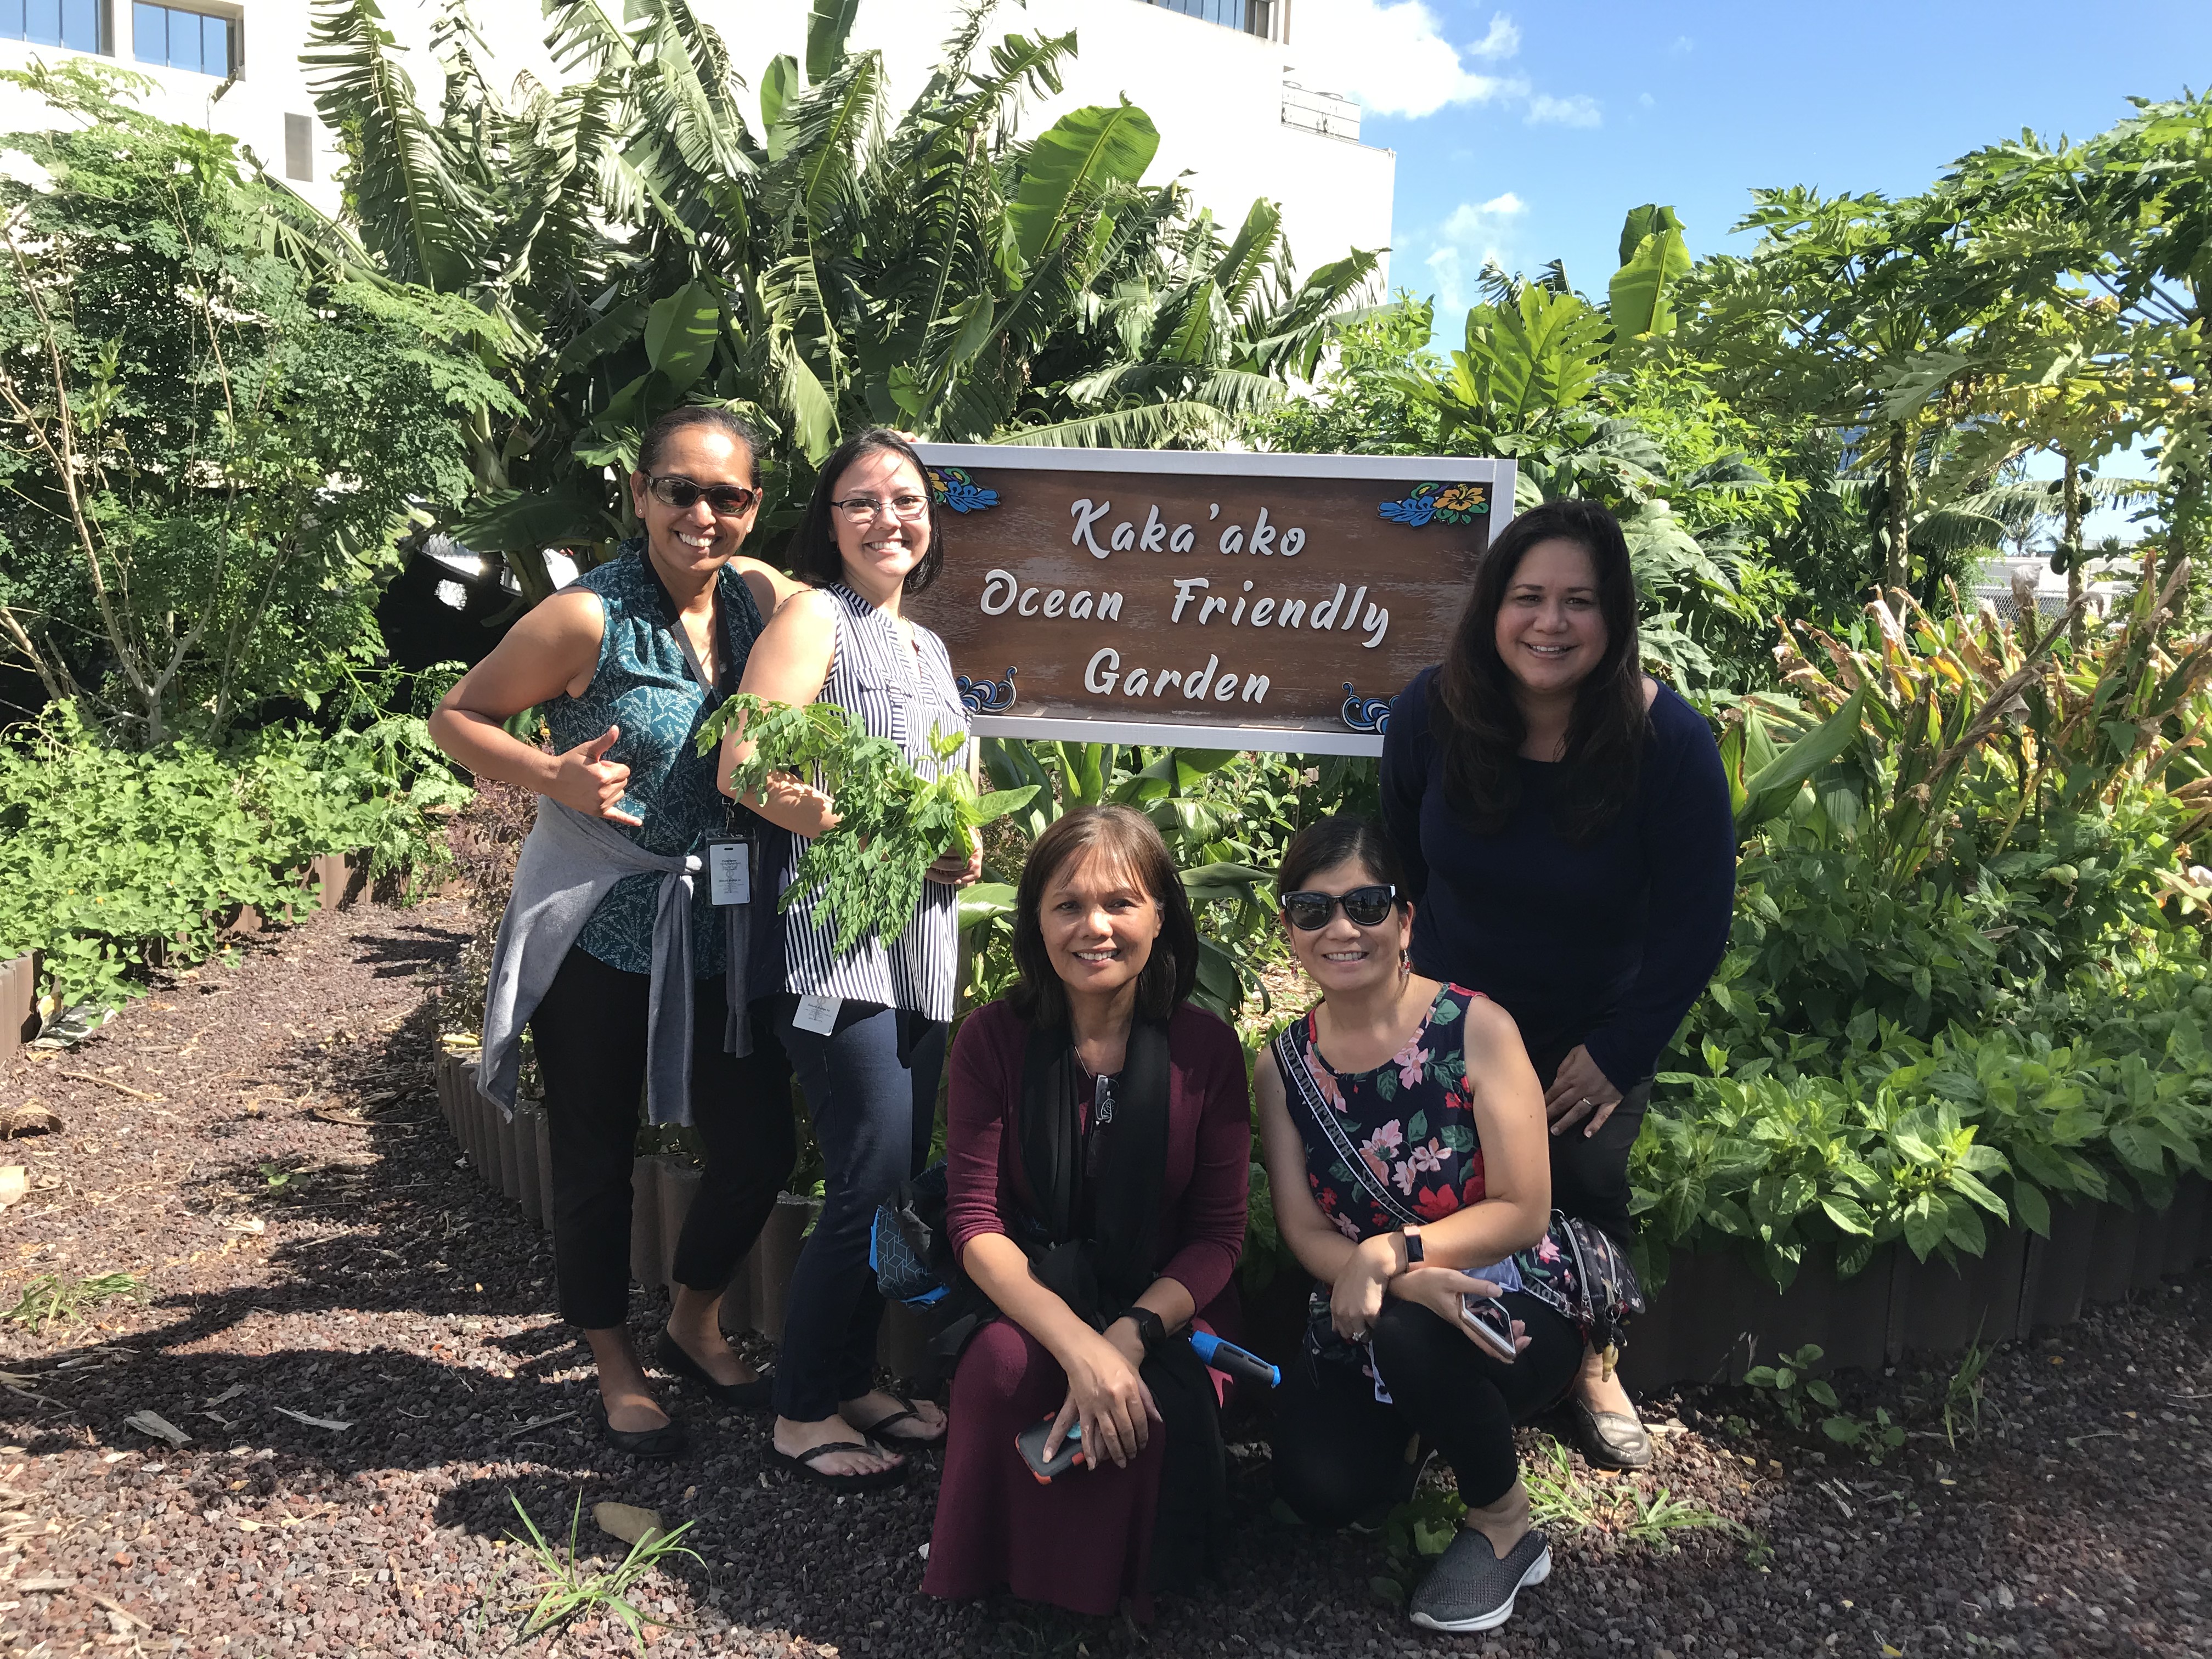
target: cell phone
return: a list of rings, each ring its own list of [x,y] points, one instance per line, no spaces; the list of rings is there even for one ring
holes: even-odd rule
[[[1500,1299],[1463,1293],[1461,1297],[1461,1316],[1477,1338],[1504,1360],[1512,1361],[1516,1354],[1510,1314]]]
[[[1080,1423],[1071,1425],[1057,1453],[1048,1463],[1043,1456],[1043,1448],[1051,1429],[1052,1419],[1047,1418],[1023,1431],[1016,1437],[1016,1448],[1037,1482],[1048,1485],[1060,1475],[1086,1462],[1081,1443]]]

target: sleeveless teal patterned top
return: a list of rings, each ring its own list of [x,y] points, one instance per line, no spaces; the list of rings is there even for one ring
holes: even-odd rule
[[[717,755],[696,753],[696,735],[711,711],[736,684],[764,621],[743,578],[726,564],[717,577],[717,668],[722,690],[711,700],[693,672],[680,638],[679,612],[638,538],[623,544],[616,559],[581,574],[574,583],[599,595],[605,619],[594,678],[581,697],[562,696],[541,708],[556,751],[565,751],[618,725],[621,733],[606,758],[631,768],[622,809],[642,819],[642,826],[612,825],[649,851],[666,856],[696,852],[729,822],[730,802],[716,788]],[[648,973],[659,876],[643,872],[619,881],[592,915],[577,942],[588,954],[620,971]],[[724,972],[724,933],[714,922],[707,882],[701,877],[693,902],[694,976],[710,979]]]

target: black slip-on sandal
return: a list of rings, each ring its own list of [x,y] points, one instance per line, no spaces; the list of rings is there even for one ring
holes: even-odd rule
[[[841,1492],[872,1492],[901,1485],[908,1477],[909,1465],[902,1462],[871,1473],[836,1474],[823,1471],[816,1467],[816,1460],[835,1452],[853,1452],[878,1455],[884,1455],[882,1447],[863,1442],[830,1442],[815,1446],[798,1454],[787,1454],[770,1445],[775,1459],[810,1479]]]
[[[717,1382],[665,1328],[654,1350],[653,1363],[659,1369],[700,1388],[712,1402],[726,1407],[749,1410],[763,1410],[771,1404],[773,1385],[771,1377],[760,1376],[737,1384]]]
[[[1595,1468],[1620,1471],[1636,1470],[1650,1467],[1654,1460],[1653,1444],[1646,1430],[1638,1417],[1614,1413],[1595,1411],[1580,1399],[1571,1395],[1561,1407],[1572,1439],[1587,1461]]]
[[[688,1449],[688,1436],[682,1424],[672,1419],[659,1427],[645,1431],[622,1431],[612,1426],[603,1400],[594,1395],[591,1404],[591,1419],[604,1441],[616,1449],[641,1459],[667,1461],[680,1456]]]

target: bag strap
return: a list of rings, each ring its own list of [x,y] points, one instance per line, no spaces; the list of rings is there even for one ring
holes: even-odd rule
[[[1286,1083],[1286,1096],[1297,1098],[1363,1188],[1384,1212],[1396,1218],[1401,1224],[1421,1225],[1421,1220],[1391,1195],[1387,1187],[1376,1182],[1372,1171],[1353,1146],[1334,1113],[1322,1098],[1294,1041],[1295,1022],[1278,1035],[1273,1046],[1278,1070]]]

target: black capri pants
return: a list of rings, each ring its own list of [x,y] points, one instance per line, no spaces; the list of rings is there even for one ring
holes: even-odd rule
[[[580,948],[572,948],[530,1021],[544,1090],[551,1157],[555,1254],[560,1311],[566,1322],[588,1330],[618,1327],[627,1317],[629,1279],[633,1170],[647,1058],[650,975],[613,969]],[[673,1266],[678,1284],[711,1295],[720,1291],[763,1229],[796,1161],[796,1137],[790,1090],[790,1067],[765,1008],[753,1018],[754,1054],[741,1060],[724,1051],[726,980],[720,975],[693,983],[692,1121],[705,1154],[704,1175],[680,1236]]]
[[[1636,1231],[1630,1210],[1631,1189],[1627,1163],[1648,1110],[1654,1079],[1647,1077],[1624,1092],[1623,1098],[1595,1135],[1584,1135],[1588,1117],[1549,1139],[1553,1208],[1597,1225],[1626,1248],[1632,1244]],[[1551,1058],[1536,1066],[1540,1085],[1548,1091],[1561,1060]]]
[[[1462,1500],[1474,1509],[1494,1504],[1519,1478],[1513,1430],[1557,1403],[1580,1368],[1583,1344],[1577,1326],[1531,1294],[1511,1291],[1501,1298],[1532,1340],[1511,1364],[1504,1363],[1425,1306],[1389,1298],[1370,1335],[1375,1366],[1392,1400],[1377,1401],[1375,1382],[1360,1368],[1299,1352],[1275,1393],[1272,1449],[1275,1491],[1310,1525],[1340,1528],[1404,1492],[1407,1440],[1415,1432],[1451,1464]]]

